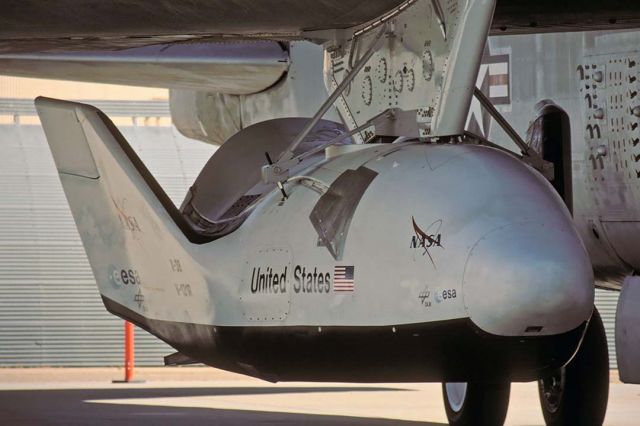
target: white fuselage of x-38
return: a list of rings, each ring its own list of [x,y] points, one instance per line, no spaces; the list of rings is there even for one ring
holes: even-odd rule
[[[79,104],[42,99],[36,102],[71,208],[107,309],[160,337],[189,358],[218,367],[273,380],[412,381],[454,381],[479,379],[532,380],[566,363],[575,352],[593,309],[594,290],[591,264],[563,201],[541,175],[509,153],[485,145],[405,143],[338,146],[305,170],[284,186],[287,198],[276,188],[268,190],[236,230],[213,241],[198,241],[185,232],[184,220],[113,125],[97,109]]]

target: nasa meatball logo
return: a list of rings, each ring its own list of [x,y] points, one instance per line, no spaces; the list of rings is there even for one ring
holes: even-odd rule
[[[434,299],[436,303],[441,303],[446,301],[449,300],[457,298],[457,293],[456,289],[445,289],[437,288],[434,294]]]
[[[411,237],[409,247],[415,250],[420,250],[423,256],[427,256],[435,269],[436,265],[430,249],[437,247],[438,248],[443,249],[442,242],[442,237],[441,230],[443,222],[441,218],[433,222],[424,230],[417,224],[415,219],[412,215],[411,222],[414,233]]]

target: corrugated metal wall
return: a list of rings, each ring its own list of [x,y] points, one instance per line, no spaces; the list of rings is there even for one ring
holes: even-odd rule
[[[123,322],[105,311],[71,215],[42,129],[37,125],[0,125],[0,366],[37,365],[93,366],[122,365]],[[129,127],[120,128],[175,203],[180,204],[189,186],[213,152],[213,146],[184,138],[172,127]],[[142,330],[136,329],[136,362],[141,365],[161,365],[163,356],[174,351],[167,345]]]
[[[610,366],[613,370],[617,368],[617,364],[615,346],[615,337],[614,333],[615,327],[615,316],[616,308],[620,292],[601,290],[596,290],[596,306],[602,317],[607,334],[607,338],[610,358]]]

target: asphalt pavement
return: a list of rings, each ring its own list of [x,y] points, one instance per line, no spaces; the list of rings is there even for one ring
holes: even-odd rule
[[[370,385],[348,384],[287,383],[273,384],[205,367],[137,369],[136,377],[145,383],[115,384],[112,379],[122,379],[122,369],[0,369],[0,425],[138,425],[142,424],[165,425],[310,425],[314,426],[361,425],[375,426],[390,425],[444,425],[446,421],[439,384],[380,384]],[[605,424],[613,426],[637,426],[640,422],[640,386],[619,384],[615,379],[611,386],[608,417]],[[513,384],[507,425],[544,425],[539,406],[535,384]]]

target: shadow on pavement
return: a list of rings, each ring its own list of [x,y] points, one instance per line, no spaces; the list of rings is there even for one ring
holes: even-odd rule
[[[91,400],[155,398],[214,396],[328,393],[398,391],[405,390],[398,388],[368,387],[277,387],[273,388],[257,387],[199,388],[156,388],[13,390],[0,391],[0,417],[2,424],[13,425],[96,425],[117,424],[118,426],[147,424],[160,425],[225,425],[234,426],[262,424],[266,425],[353,426],[419,426],[441,426],[441,424],[342,416],[281,413],[241,410],[232,410],[196,407],[169,407],[131,404],[91,403],[85,402]],[[296,405],[293,400],[290,405]]]

